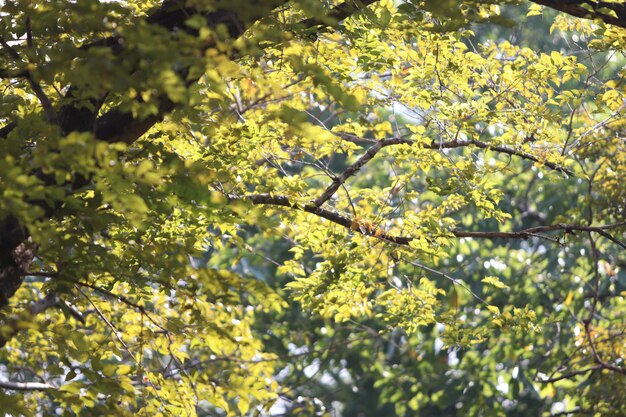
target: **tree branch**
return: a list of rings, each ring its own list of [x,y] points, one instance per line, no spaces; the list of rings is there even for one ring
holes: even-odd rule
[[[561,380],[568,379],[572,378],[572,377],[584,374],[602,369],[602,365],[597,365],[585,369],[574,371],[560,375],[561,376],[542,379],[536,378],[535,377],[534,381],[540,383],[544,383],[544,384],[557,382]]]
[[[528,153],[501,145],[494,145],[481,141],[472,139],[467,141],[458,141],[459,145],[457,146],[464,146],[473,145],[479,148],[491,150],[513,156],[517,156],[546,166],[553,170],[562,172],[570,176],[575,176],[573,171],[548,161],[543,161]]]
[[[56,389],[57,388],[47,383],[31,382],[22,382],[4,381],[0,381],[0,388],[9,390],[24,391],[40,391],[52,389]]]
[[[314,205],[319,207],[331,198],[334,194],[345,182],[348,178],[356,174],[356,172],[373,158],[382,148],[393,145],[403,143],[411,145],[412,141],[406,139],[396,138],[379,141],[368,149],[363,156],[362,156],[353,164],[349,167],[338,177],[334,178],[332,183],[324,191],[318,198],[313,201]]]
[[[310,18],[302,21],[299,25],[306,28],[311,28],[317,26],[327,26],[329,22],[332,23],[339,22],[351,16],[351,15],[367,6],[379,1],[380,0],[355,0],[351,1],[346,1],[334,7],[328,14],[324,22],[317,18]]]
[[[165,333],[170,333],[167,329],[158,323],[148,312],[146,308],[130,300],[126,297],[122,295],[114,293],[110,291],[96,285],[83,282],[79,281],[72,281],[75,285],[84,287],[89,288],[106,296],[117,300],[128,306],[129,306],[139,311],[144,315],[157,327]]]
[[[358,227],[354,227],[355,220],[334,211],[317,206],[314,201],[303,205],[291,201],[286,196],[266,194],[249,194],[244,196],[227,195],[228,201],[248,201],[255,205],[269,205],[286,207],[310,213],[365,235],[370,235],[389,242],[401,245],[407,245],[415,238],[408,236],[397,236],[386,232],[380,229],[362,230]],[[540,233],[556,231],[562,231],[566,233],[581,232],[597,233],[603,235],[608,230],[626,227],[626,222],[605,225],[591,226],[561,223],[534,227],[511,232],[489,231],[473,231],[451,230],[450,232],[454,237],[463,238],[490,239],[526,239],[536,236]],[[617,244],[626,249],[626,244],[614,239]]]
[[[345,182],[349,178],[354,175],[378,153],[382,149],[388,146],[402,144],[412,145],[416,142],[412,140],[403,138],[391,138],[378,141],[365,152],[356,162],[351,165],[338,177],[334,178],[332,182],[317,199],[313,200],[314,205],[319,207],[329,200],[335,193]],[[542,161],[530,154],[504,146],[498,145],[494,145],[481,141],[472,139],[470,140],[456,140],[444,142],[438,142],[434,141],[429,144],[421,145],[427,149],[449,149],[462,147],[473,146],[523,158],[534,162],[543,164],[554,170],[562,172],[570,176],[574,176],[574,173],[570,170],[548,161]],[[355,136],[349,135],[352,140]]]
[[[568,416],[572,414],[584,414],[582,413],[590,414],[594,410],[592,409],[584,409],[580,407],[577,407],[570,410],[561,411],[550,415],[549,417],[553,417]]]
[[[593,343],[590,327],[590,320],[585,320],[584,327],[585,333],[595,361],[601,368],[625,375],[626,375],[626,368],[619,367],[611,364],[602,359],[599,353],[596,348],[594,341]]]
[[[2,332],[0,335],[0,348],[5,346],[7,342],[11,339],[21,330],[26,327],[33,317],[52,307],[57,306],[59,302],[58,296],[54,293],[48,293],[43,299],[33,302],[26,310],[11,316],[6,320],[2,327]]]
[[[576,17],[588,19],[598,19],[606,23],[621,27],[626,29],[626,3],[614,2],[579,0],[530,0],[533,2],[571,15]],[[615,15],[604,13],[607,9],[615,13]]]
[[[613,224],[596,226],[589,226],[574,224],[569,224],[561,223],[534,227],[512,232],[479,232],[455,230],[451,232],[457,237],[482,238],[517,238],[526,239],[534,236],[540,233],[555,231],[564,231],[565,233],[582,232],[588,232],[597,233],[602,235],[606,234],[606,230],[621,228],[626,226],[626,222],[621,222]],[[620,246],[626,249],[626,244],[614,238],[612,240]]]

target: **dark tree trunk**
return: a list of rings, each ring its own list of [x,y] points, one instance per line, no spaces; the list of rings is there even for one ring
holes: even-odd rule
[[[34,257],[34,245],[28,242],[28,234],[24,227],[21,226],[15,217],[10,216],[0,221],[0,308],[5,307],[9,300],[21,285],[24,275],[28,271]]]

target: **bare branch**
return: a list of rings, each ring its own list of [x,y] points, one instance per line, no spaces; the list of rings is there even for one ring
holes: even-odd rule
[[[589,226],[574,224],[569,224],[561,223],[534,227],[512,232],[499,232],[465,231],[453,230],[452,233],[457,237],[482,238],[517,238],[526,239],[534,236],[540,233],[555,231],[564,231],[565,233],[582,232],[591,232],[603,235],[608,234],[606,230],[621,228],[626,226],[626,222],[612,224],[595,226]],[[625,244],[614,238],[610,239],[620,246],[626,248]]]
[[[27,45],[30,49],[34,46],[32,34],[32,30],[30,17],[27,16],[25,20],[25,25],[27,40]]]
[[[550,417],[564,416],[568,416],[572,414],[581,414],[585,413],[589,414],[594,410],[590,409],[585,409],[578,407],[577,407],[570,410],[567,410],[550,414]]]
[[[255,205],[269,205],[286,207],[310,213],[356,231],[365,235],[371,235],[383,240],[402,245],[408,245],[414,238],[409,236],[396,236],[379,229],[368,230],[364,231],[359,228],[353,228],[354,220],[347,216],[334,211],[316,206],[314,202],[302,205],[290,201],[286,196],[265,194],[252,194],[243,196],[231,195],[227,196],[230,201],[249,201]],[[593,226],[561,223],[534,227],[511,232],[487,231],[473,231],[451,230],[449,234],[459,238],[494,239],[526,239],[537,236],[541,233],[560,231],[567,233],[580,232],[589,232],[604,235],[608,230],[626,227],[626,221],[612,224]],[[621,246],[626,248],[625,244],[615,239],[611,239]]]
[[[118,341],[132,359],[136,364],[138,369],[141,371],[143,368],[141,361],[137,357],[136,355],[132,353],[129,347],[122,338],[121,334],[115,326],[110,320],[106,318],[102,312],[98,307],[85,292],[83,292],[77,285],[76,287],[77,291],[91,304],[94,309],[96,313],[100,318],[111,330],[113,334]],[[162,402],[162,399],[158,393],[158,389],[149,377],[146,382],[153,388],[158,399]]]
[[[521,157],[521,158],[545,165],[553,170],[562,172],[570,176],[575,176],[573,171],[548,161],[543,161],[528,153],[504,146],[497,145],[495,146],[483,141],[475,140],[470,140],[466,141],[459,141],[461,147],[462,146],[473,145],[479,148],[491,150],[509,155]]]
[[[40,391],[52,389],[56,389],[57,388],[47,383],[31,382],[22,382],[4,381],[0,381],[0,388],[9,390],[24,391]]]
[[[467,285],[460,280],[453,277],[445,273],[435,269],[431,268],[416,261],[407,261],[408,264],[439,276],[451,281],[454,285],[458,285],[464,289],[484,305],[488,306],[490,304],[482,298]]]
[[[102,312],[98,307],[91,299],[88,295],[83,292],[80,288],[76,287],[77,291],[89,302],[96,313],[105,324],[111,329],[112,333],[133,360],[138,366],[141,366],[135,355],[131,352],[128,346],[124,341],[121,336],[121,334],[112,322],[106,318]]]

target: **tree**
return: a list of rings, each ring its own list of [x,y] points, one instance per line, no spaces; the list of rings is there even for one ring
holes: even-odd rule
[[[493,415],[623,415],[624,353],[624,253],[625,211],[623,115],[625,87],[618,57],[625,48],[626,6],[620,2],[537,1],[527,6],[529,19],[541,19],[543,5],[561,11],[550,28],[563,35],[570,50],[536,50],[484,35],[489,27],[516,23],[499,12],[510,2],[386,1],[181,1],[72,2],[11,1],[1,5],[1,75],[0,234],[1,380],[0,409],[14,415],[253,415],[260,414],[330,415],[332,406],[343,415]]]

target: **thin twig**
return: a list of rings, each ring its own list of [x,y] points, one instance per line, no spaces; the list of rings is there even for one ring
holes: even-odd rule
[[[568,379],[578,375],[586,374],[592,372],[602,369],[602,365],[597,365],[592,367],[584,369],[563,374],[557,377],[547,378],[543,379],[535,378],[534,381],[540,383],[551,383],[559,381],[564,379]]]
[[[115,337],[124,348],[135,363],[139,366],[141,366],[139,362],[128,346],[123,340],[120,335],[117,329],[104,315],[97,305],[92,301],[90,297],[77,286],[76,287],[77,291],[91,304],[94,309],[96,313],[100,318],[112,331]]]
[[[131,351],[128,345],[124,342],[115,326],[106,318],[102,312],[86,293],[81,290],[78,286],[75,286],[76,290],[91,304],[94,309],[96,313],[105,324],[110,328],[113,333],[115,337],[123,347],[128,354],[136,364],[141,371],[142,366],[141,362],[137,358]],[[163,403],[163,401],[158,392],[156,385],[148,378],[147,380],[148,384],[152,387],[157,398]],[[140,371],[140,375],[144,373]]]
[[[71,281],[76,285],[88,288],[115,299],[139,311],[144,315],[157,327],[168,335],[169,331],[161,325],[153,318],[148,313],[144,307],[130,300],[122,295],[116,294],[110,291],[95,285],[79,281]]]
[[[467,291],[476,299],[485,305],[490,305],[487,301],[482,298],[461,281],[445,273],[429,267],[415,261],[407,261],[408,264],[442,277],[450,281],[455,285],[458,285]]]

